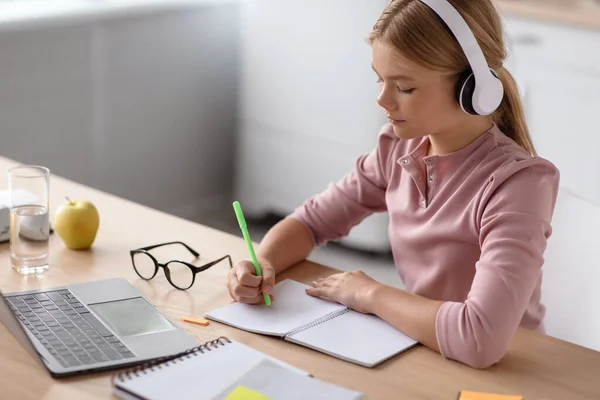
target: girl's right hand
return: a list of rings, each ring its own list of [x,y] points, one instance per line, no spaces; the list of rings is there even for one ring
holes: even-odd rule
[[[262,272],[262,276],[256,276],[252,262],[245,260],[237,263],[229,272],[228,277],[227,286],[230,296],[235,300],[241,303],[252,304],[264,304],[264,300],[263,293],[272,294],[273,287],[275,283],[275,269],[266,261],[260,260],[259,263]]]

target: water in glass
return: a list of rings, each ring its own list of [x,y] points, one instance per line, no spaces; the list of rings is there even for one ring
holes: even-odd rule
[[[35,274],[44,272],[49,267],[49,213],[46,207],[38,205],[24,205],[11,208],[10,223],[10,241],[11,261],[13,269],[22,274]]]

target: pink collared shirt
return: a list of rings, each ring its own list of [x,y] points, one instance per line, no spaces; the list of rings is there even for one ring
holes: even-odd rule
[[[373,151],[358,158],[352,171],[326,190],[310,198],[290,215],[308,227],[316,246],[344,237],[352,227],[374,212],[389,212],[389,236],[396,267],[407,291],[444,302],[437,315],[436,326],[438,345],[443,356],[479,368],[483,368],[498,362],[504,355],[518,327],[544,332],[543,320],[546,307],[540,302],[543,256],[550,233],[559,182],[559,172],[549,161],[529,154],[494,126],[463,149],[448,155],[427,156],[428,137],[406,140],[394,136],[391,125],[386,125],[380,132],[377,146]]]

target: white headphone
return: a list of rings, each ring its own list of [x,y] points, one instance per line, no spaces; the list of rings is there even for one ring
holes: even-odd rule
[[[503,86],[496,72],[489,67],[481,49],[468,25],[456,9],[447,0],[419,0],[428,6],[443,20],[454,35],[466,56],[471,68],[464,73],[459,80],[456,90],[457,100],[463,110],[467,113],[475,115],[488,115],[494,112],[500,105],[504,94]]]

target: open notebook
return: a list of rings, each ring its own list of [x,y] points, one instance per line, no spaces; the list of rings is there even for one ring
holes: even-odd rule
[[[341,359],[367,367],[372,367],[416,345],[417,341],[397,330],[376,316],[359,313],[343,305],[310,296],[305,293],[306,285],[286,278],[274,286],[274,300],[271,306],[234,303],[206,313],[204,317],[247,331],[280,337],[290,342],[305,346]]]
[[[180,354],[153,361],[141,366],[120,372],[113,377],[113,392],[117,397],[127,400],[237,400],[241,399],[282,400],[309,399],[320,400],[358,400],[364,398],[361,393],[313,378],[306,372],[274,358],[241,343],[225,337],[221,337]]]

